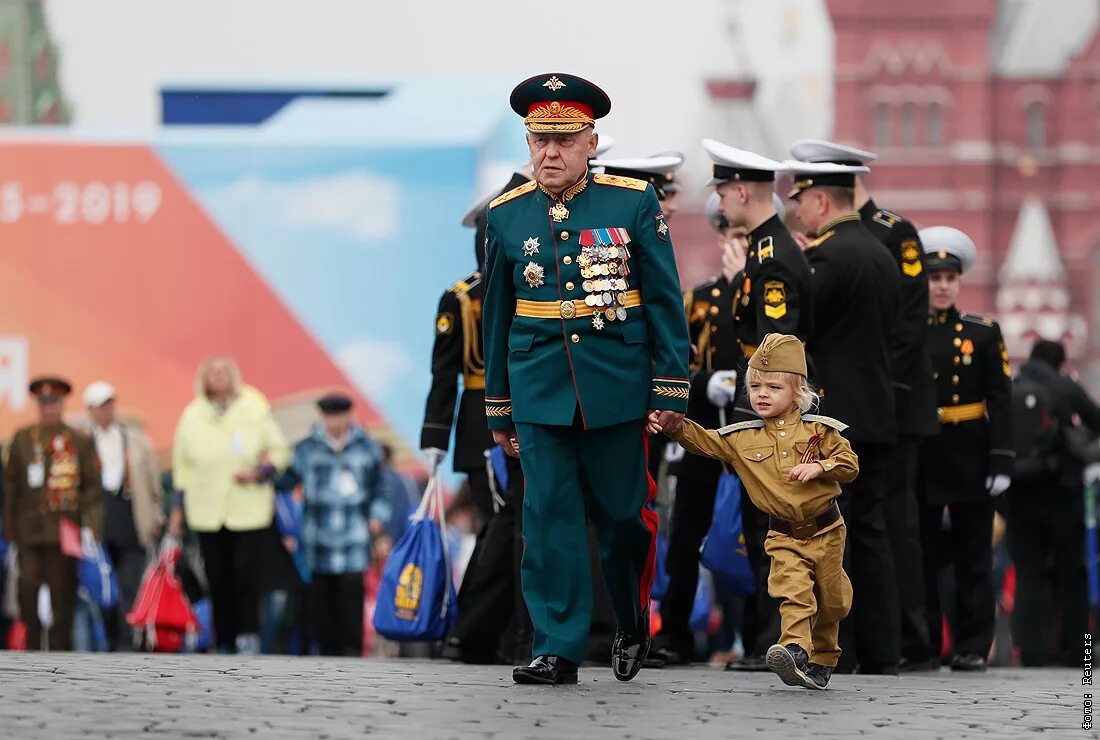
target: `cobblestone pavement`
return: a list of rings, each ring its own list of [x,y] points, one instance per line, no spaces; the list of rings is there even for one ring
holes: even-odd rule
[[[508,667],[466,667],[444,662],[351,660],[266,657],[241,659],[228,656],[41,654],[0,652],[0,737],[22,740],[41,738],[384,738],[649,738],[764,737],[849,738],[854,736],[932,738],[1095,737],[1081,728],[1083,691],[1079,673],[1071,670],[995,670],[983,675],[919,674],[901,678],[838,676],[826,693],[785,687],[769,674],[734,674],[703,668],[643,671],[633,683],[616,682],[608,669],[584,668],[579,686],[550,688],[513,685]]]

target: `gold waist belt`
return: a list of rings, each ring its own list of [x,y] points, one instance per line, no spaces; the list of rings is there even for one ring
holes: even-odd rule
[[[516,300],[516,315],[522,317],[556,319],[568,319],[586,317],[604,311],[608,308],[616,308],[620,307],[627,309],[643,305],[640,291],[633,290],[620,294],[625,300],[616,302],[614,306],[589,306],[582,300],[546,301]]]
[[[479,374],[463,373],[463,390],[485,390],[486,379],[484,374]]]
[[[974,403],[945,407],[938,407],[937,412],[940,423],[956,423],[984,418],[986,409],[984,401]]]

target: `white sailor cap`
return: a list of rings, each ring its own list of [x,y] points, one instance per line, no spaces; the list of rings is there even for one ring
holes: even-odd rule
[[[614,147],[616,141],[612,136],[604,134],[599,134],[595,154],[595,158],[601,157]]]
[[[792,144],[790,151],[792,158],[805,162],[829,162],[852,165],[865,165],[876,159],[876,153],[851,147],[820,139],[802,139]]]
[[[925,265],[928,270],[953,269],[963,274],[975,261],[977,252],[975,244],[969,236],[960,230],[949,226],[935,226],[922,229],[918,232],[925,255]]]
[[[484,214],[490,202],[498,196],[532,179],[527,171],[527,164],[514,171],[509,182],[503,189],[499,187],[494,188],[474,202],[461,221],[461,225],[468,228],[476,228],[478,219]]]
[[[730,181],[747,182],[774,182],[776,172],[785,171],[786,167],[781,163],[750,151],[739,149],[711,139],[704,139],[702,145],[713,163],[712,179],[706,184],[717,185]]]
[[[598,158],[590,161],[591,167],[601,167],[605,174],[629,177],[646,181],[652,183],[660,200],[680,190],[674,175],[684,163],[684,153],[679,150],[666,150],[657,154],[645,157],[621,158]]]
[[[797,198],[803,191],[816,186],[834,186],[854,188],[856,175],[869,172],[869,167],[858,165],[837,164],[830,162],[806,162],[787,159],[784,163],[789,170],[794,180],[793,187],[786,197],[791,198]]]

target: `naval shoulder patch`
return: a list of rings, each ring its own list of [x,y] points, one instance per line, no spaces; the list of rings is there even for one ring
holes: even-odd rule
[[[617,187],[640,191],[644,191],[648,187],[649,183],[644,180],[629,177],[601,173],[593,175],[593,182],[597,184]]]
[[[992,327],[995,323],[993,319],[982,315],[969,313],[960,313],[960,320],[988,327]]]
[[[812,414],[803,414],[801,418],[803,421],[820,423],[841,432],[845,431],[849,426],[834,418],[822,415]]]
[[[872,218],[872,220],[890,229],[894,228],[894,226],[902,220],[900,216],[884,209],[878,209]]]
[[[917,239],[906,239],[902,241],[900,251],[902,272],[909,277],[917,277],[923,272],[923,265],[921,261],[921,250]]]
[[[774,242],[773,237],[769,235],[760,240],[757,245],[757,254],[758,264],[762,264],[766,260],[774,258]]]
[[[786,288],[783,281],[765,281],[763,296],[765,315],[769,318],[776,320],[783,318],[787,313],[787,301]]]
[[[752,429],[762,429],[766,426],[764,420],[758,419],[756,420],[747,420],[727,425],[718,429],[718,435],[725,436],[737,432]]]
[[[493,209],[509,201],[534,191],[538,186],[536,180],[531,180],[511,190],[504,193],[496,198],[489,204],[489,208]]]

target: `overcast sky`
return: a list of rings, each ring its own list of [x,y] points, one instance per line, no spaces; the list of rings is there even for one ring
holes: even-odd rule
[[[613,112],[600,128],[615,137],[620,157],[675,146],[697,154],[704,100],[703,77],[746,66],[762,78],[765,106],[778,90],[791,90],[826,105],[829,91],[822,75],[831,53],[831,40],[821,0],[691,0],[680,2],[617,0],[555,5],[531,0],[468,0],[464,2],[383,2],[353,0],[45,0],[51,31],[61,50],[61,80],[79,126],[149,129],[159,121],[158,87],[165,82],[368,83],[420,76],[493,77],[516,81],[547,70],[570,71],[602,84],[613,99]],[[739,43],[730,43],[729,17],[740,18]],[[825,134],[811,117],[796,134]],[[773,110],[779,127],[790,126],[792,117]]]

